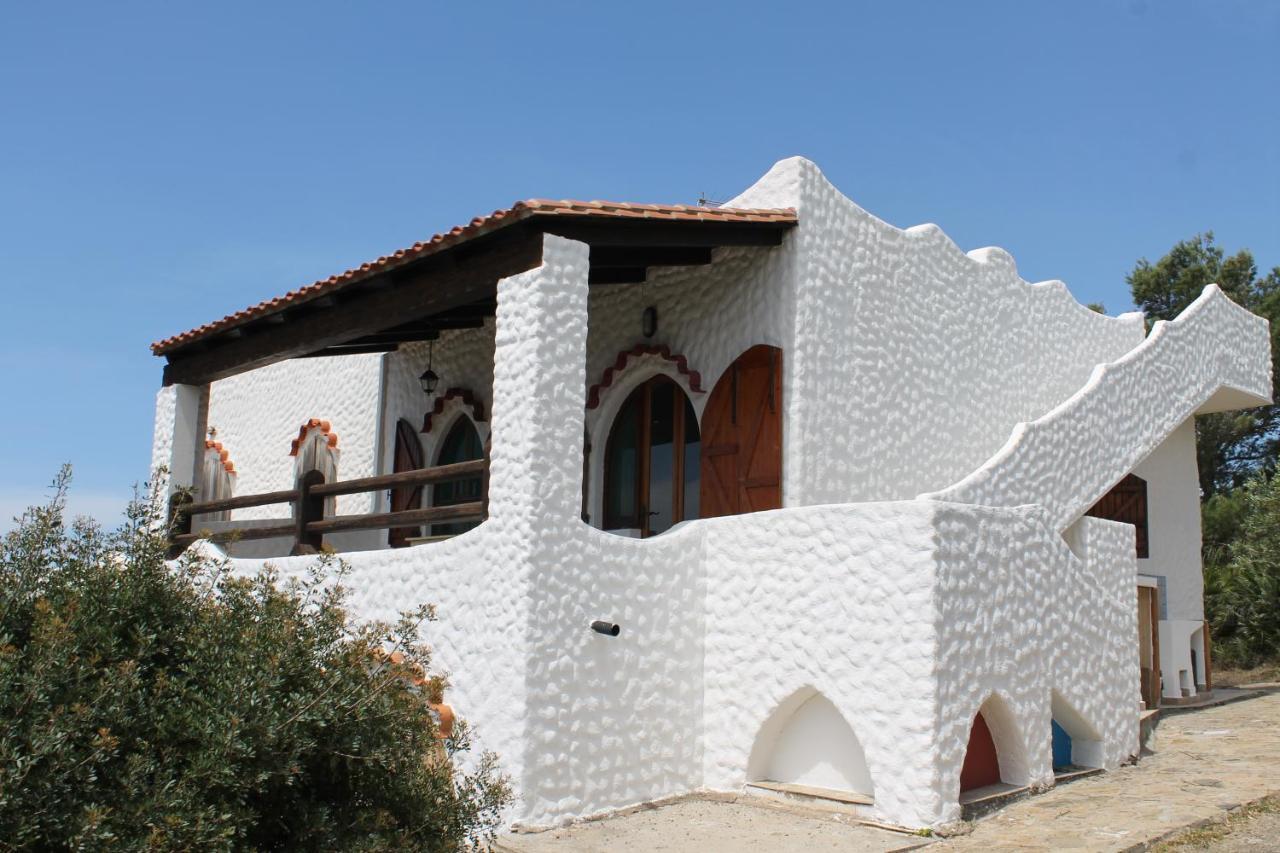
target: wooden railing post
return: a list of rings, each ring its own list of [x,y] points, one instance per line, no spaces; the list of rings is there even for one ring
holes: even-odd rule
[[[185,545],[180,546],[174,541],[177,536],[190,534],[192,526],[192,512],[184,511],[184,507],[193,503],[194,499],[190,491],[184,489],[174,492],[169,499],[167,523],[167,528],[170,545],[168,553],[169,559],[176,559],[185,549]]]
[[[296,530],[294,547],[291,555],[317,554],[323,543],[323,535],[309,532],[307,528],[310,523],[323,520],[325,499],[323,495],[312,495],[312,488],[325,482],[324,473],[314,469],[307,472],[297,480],[297,496],[294,506]]]

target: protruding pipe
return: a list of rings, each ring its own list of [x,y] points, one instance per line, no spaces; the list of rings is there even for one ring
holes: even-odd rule
[[[600,620],[596,620],[591,623],[591,629],[599,634],[616,637],[620,634],[620,627],[618,624]]]

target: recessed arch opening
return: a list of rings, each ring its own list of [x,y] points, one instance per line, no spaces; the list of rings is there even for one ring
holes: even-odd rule
[[[1058,691],[1052,690],[1051,695],[1051,714],[1052,762],[1055,773],[1103,766],[1102,738],[1097,729],[1072,705]]]
[[[960,776],[960,793],[1000,784],[1019,785],[1026,784],[1029,776],[1028,753],[1014,716],[1006,701],[994,692],[982,704],[970,725],[965,756]]]
[[[852,727],[831,701],[813,687],[806,687],[794,693],[779,705],[761,727],[754,743],[748,765],[748,782],[768,782],[856,794],[869,799],[874,797],[874,785],[862,746]]]

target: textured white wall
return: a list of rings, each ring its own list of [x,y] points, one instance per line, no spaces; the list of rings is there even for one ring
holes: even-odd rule
[[[290,453],[291,442],[298,437],[300,427],[312,417],[328,421],[339,438],[338,478],[349,479],[380,473],[377,463],[382,404],[382,355],[372,354],[290,360],[220,380],[210,386],[208,425],[217,429],[217,436],[237,467],[236,493],[248,494],[293,488],[295,459]],[[354,514],[374,511],[376,496],[368,494],[339,496],[337,506],[338,514]],[[282,505],[235,510],[231,518],[238,520],[288,517],[289,509]]]
[[[1034,503],[1046,507],[1056,528],[1064,529],[1196,412],[1215,409],[1225,388],[1230,390],[1230,405],[1259,405],[1270,401],[1271,369],[1268,323],[1231,302],[1216,285],[1208,285],[1200,297],[1172,322],[1159,321],[1141,344],[1117,360],[1096,366],[1087,383],[1055,409],[1032,421],[1018,424],[1000,451],[954,485],[922,497],[971,503],[1011,506]]]
[[[1148,507],[1149,558],[1138,560],[1138,571],[1143,574],[1165,576],[1167,580],[1165,592],[1168,619],[1203,621],[1203,579],[1201,545],[1201,523],[1194,420],[1188,418],[1134,469],[1133,473],[1147,481]]]
[[[875,813],[896,822],[921,826],[937,819],[934,741],[936,632],[934,614],[933,505],[918,502],[809,507],[694,522],[688,529],[706,531],[703,552],[706,592],[704,784],[713,789],[736,789],[749,779],[749,767],[767,765],[767,757],[752,754],[757,741],[771,743],[796,698],[807,699],[815,690],[833,703],[860,740],[875,788]]]
[[[812,162],[797,157],[783,161],[729,205],[795,207],[802,223],[771,262],[778,271],[782,311],[794,304],[790,340],[784,334],[786,399],[784,490],[787,505],[909,498],[959,480],[997,450],[1016,423],[1042,415],[1083,386],[1095,364],[1115,359],[1143,340],[1141,317],[1106,318],[1077,303],[1059,281],[1030,285],[1018,276],[1012,258],[1000,249],[981,249],[965,254],[933,224],[900,230],[862,210],[830,184]]]

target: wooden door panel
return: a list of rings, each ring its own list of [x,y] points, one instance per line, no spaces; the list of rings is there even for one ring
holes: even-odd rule
[[[705,518],[781,508],[781,351],[769,346],[756,346],[743,353],[718,381],[709,398],[702,420],[702,467],[700,493],[701,516]]]
[[[398,473],[423,468],[421,444],[416,432],[411,424],[403,419],[397,422],[393,467],[393,472]],[[391,508],[392,512],[421,508],[423,487],[401,487],[391,491]],[[421,535],[421,529],[417,527],[393,528],[389,532],[389,544],[393,547],[402,547],[408,544],[408,538]]]

